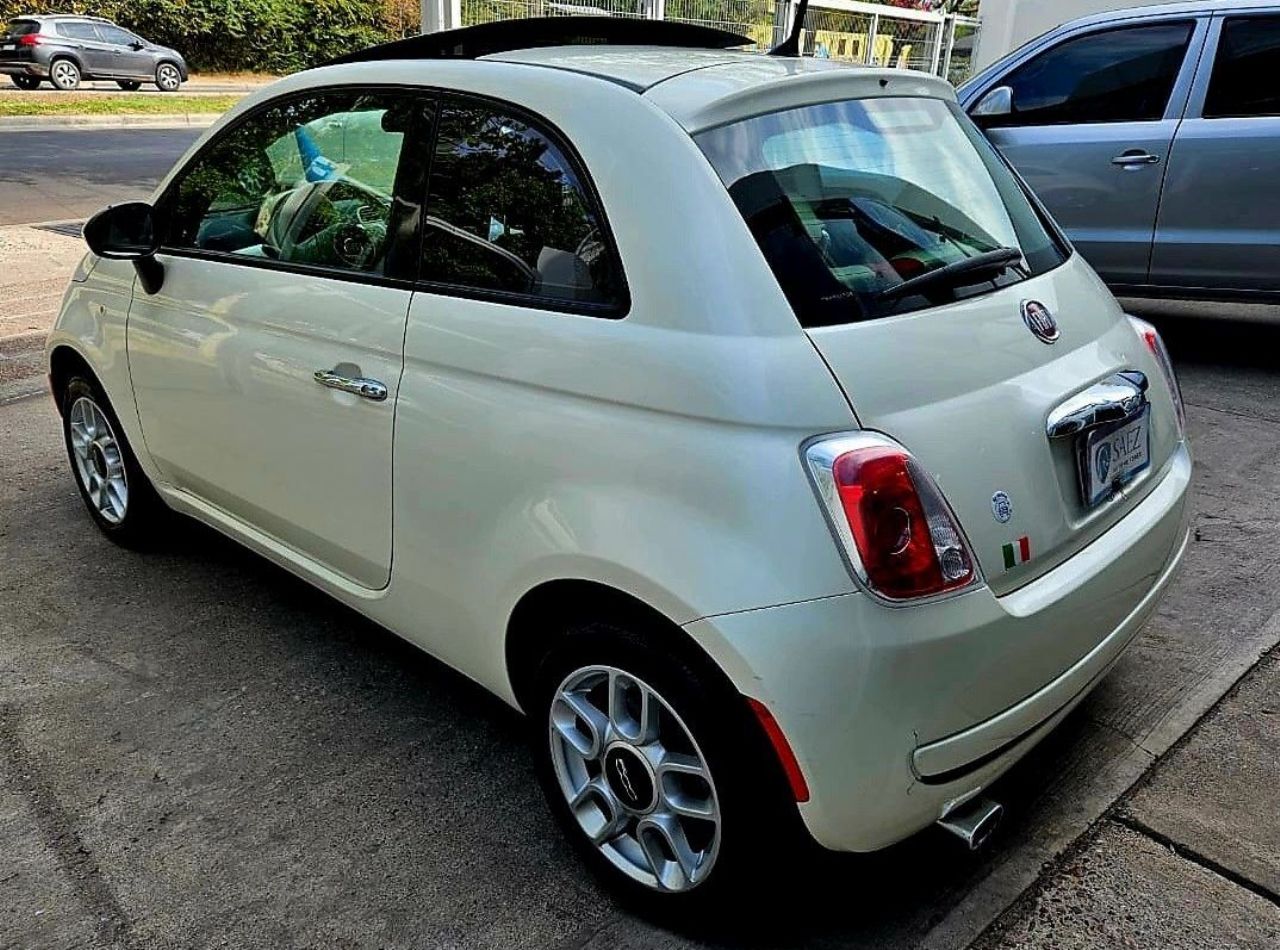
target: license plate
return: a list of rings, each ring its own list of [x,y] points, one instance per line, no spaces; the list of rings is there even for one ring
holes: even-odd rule
[[[1092,507],[1111,495],[1147,468],[1150,462],[1149,443],[1149,424],[1150,406],[1148,405],[1135,417],[1105,429],[1095,430],[1087,433],[1080,448],[1079,463],[1083,498],[1087,506]]]
[[[16,44],[4,44],[0,46],[0,50],[5,51],[12,51],[16,49]]]

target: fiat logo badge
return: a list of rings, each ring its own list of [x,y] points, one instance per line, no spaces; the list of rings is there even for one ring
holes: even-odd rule
[[[1021,314],[1023,322],[1036,338],[1046,344],[1053,344],[1059,339],[1060,333],[1056,320],[1046,306],[1037,301],[1031,300],[1021,302]]]

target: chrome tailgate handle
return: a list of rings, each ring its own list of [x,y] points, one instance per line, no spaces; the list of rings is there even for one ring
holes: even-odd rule
[[[387,387],[380,381],[368,378],[344,376],[331,370],[319,370],[314,373],[314,378],[316,382],[326,387],[350,393],[375,401],[384,401],[388,395]]]
[[[1111,376],[1068,398],[1049,413],[1046,429],[1049,438],[1054,439],[1066,437],[1110,423],[1124,420],[1135,413],[1146,403],[1147,377],[1139,371],[1125,371]]]

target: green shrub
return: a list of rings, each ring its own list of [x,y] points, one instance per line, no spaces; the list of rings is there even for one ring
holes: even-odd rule
[[[108,18],[145,36],[148,40],[180,50],[194,70],[244,70],[286,73],[313,66],[344,53],[399,37],[399,32],[390,25],[394,21],[405,30],[403,18],[390,16],[387,0],[0,0],[0,22],[21,14],[46,13],[77,13]]]

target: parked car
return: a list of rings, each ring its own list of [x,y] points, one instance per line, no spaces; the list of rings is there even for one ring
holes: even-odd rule
[[[0,35],[0,73],[8,74],[12,83],[23,90],[35,90],[45,80],[59,90],[74,90],[85,80],[115,80],[123,90],[138,90],[144,82],[153,83],[163,92],[175,92],[188,78],[188,69],[184,59],[176,50],[154,44],[107,20],[93,17],[64,15],[21,16],[8,22],[5,34]]]
[[[959,90],[960,102],[1029,183],[1084,256],[1118,293],[1216,297],[1280,295],[1280,224],[1274,211],[1280,196],[1280,4],[1272,0],[1203,0],[1109,12],[1075,20],[1033,41],[980,73]]]
[[[1073,709],[1116,661],[1156,605],[1185,549],[1190,460],[1174,373],[1155,328],[1127,317],[935,76],[721,48],[743,39],[681,24],[557,17],[416,38],[281,80],[224,115],[146,202],[111,207],[85,227],[90,253],[74,277],[48,344],[49,373],[77,486],[97,527],[122,544],[146,543],[176,511],[217,528],[458,669],[533,719],[537,770],[557,819],[591,864],[614,885],[667,908],[791,873],[777,850],[804,838],[847,852],[880,849],[937,822],[976,846],[1000,814],[984,790]]]

